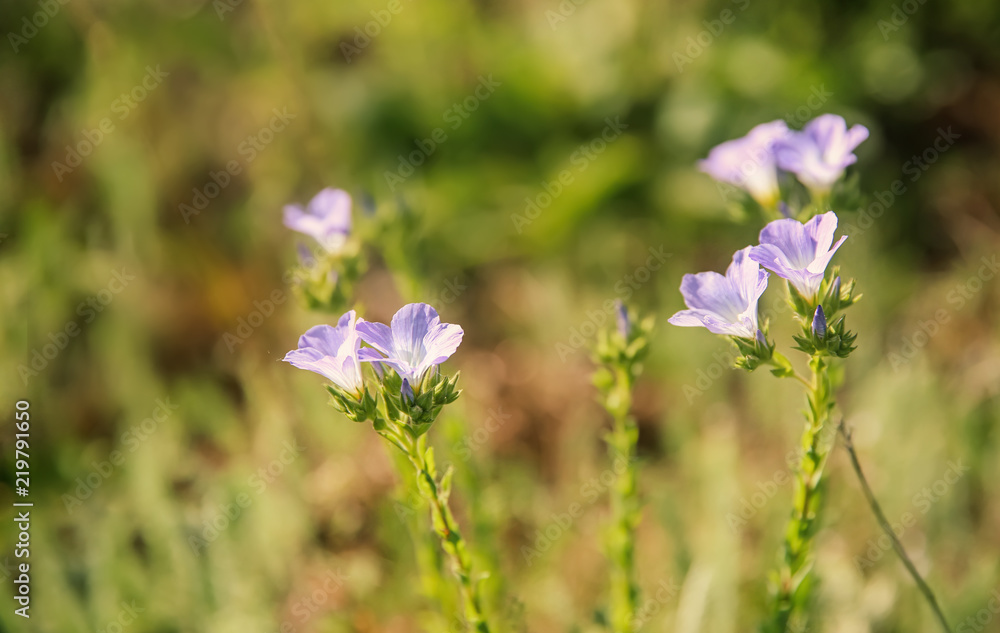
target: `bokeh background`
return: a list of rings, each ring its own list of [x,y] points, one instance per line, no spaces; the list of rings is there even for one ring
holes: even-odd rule
[[[735,215],[725,193],[694,167],[713,145],[777,117],[797,126],[825,111],[870,128],[857,165],[865,208],[839,210],[848,240],[836,259],[865,296],[848,317],[860,336],[838,400],[889,519],[915,518],[900,536],[956,626],[971,617],[980,630],[1000,630],[1000,617],[987,607],[1000,586],[1000,293],[995,275],[1000,239],[1000,5],[992,0],[812,3],[737,2],[376,0],[345,2],[16,0],[0,6],[0,263],[3,504],[13,501],[13,410],[18,398],[31,401],[32,605],[30,623],[12,614],[12,569],[5,564],[0,628],[13,631],[241,632],[462,630],[431,598],[450,592],[422,581],[419,564],[436,565],[434,549],[411,541],[404,522],[421,507],[402,492],[387,448],[369,428],[349,422],[330,408],[319,377],[278,362],[305,328],[332,318],[301,309],[282,275],[295,261],[296,237],[280,225],[280,207],[333,185],[353,192],[357,227],[371,262],[358,299],[368,319],[388,319],[402,302],[425,299],[466,330],[465,342],[448,366],[462,371],[465,392],[430,432],[440,459],[457,465],[454,506],[483,570],[490,611],[508,631],[601,631],[607,574],[599,543],[607,503],[600,477],[609,468],[601,436],[608,422],[594,398],[585,344],[608,318],[601,305],[618,297],[659,322],[637,398],[644,511],[637,544],[648,631],[743,633],[759,623],[791,499],[784,477],[798,438],[802,397],[795,383],[727,369],[728,344],[704,331],[669,327],[665,318],[683,305],[677,287],[684,272],[724,269],[733,251],[755,241],[761,218]],[[810,632],[937,631],[913,584],[886,547],[840,447],[831,456],[824,528],[818,540],[818,597]],[[783,346],[793,330],[774,287],[761,301]],[[13,561],[14,526],[5,508],[3,561]],[[597,151],[608,121],[628,126]],[[665,254],[663,267],[643,273],[652,249]],[[559,517],[575,502],[585,511],[568,525]],[[390,177],[414,150],[421,164]]]

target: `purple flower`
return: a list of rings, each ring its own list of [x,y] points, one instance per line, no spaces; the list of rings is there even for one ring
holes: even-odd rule
[[[805,297],[814,300],[824,276],[826,268],[834,254],[847,237],[845,235],[833,245],[833,239],[838,223],[837,215],[831,211],[813,218],[805,225],[793,219],[781,219],[770,222],[760,233],[760,245],[753,247],[750,253],[751,258],[780,277],[787,280]]]
[[[715,272],[706,272],[684,275],[680,289],[688,309],[676,313],[668,321],[676,326],[695,327],[705,327],[711,332],[753,340],[757,338],[758,328],[757,302],[767,286],[768,273],[760,269],[759,265],[749,257],[751,246],[736,252],[724,276]]]
[[[699,168],[717,180],[728,183],[746,191],[760,204],[766,208],[773,207],[779,195],[776,164],[773,148],[778,140],[789,134],[786,124],[781,119],[771,122],[757,125],[744,137],[722,143],[711,150],[707,158],[699,162]]]
[[[326,188],[314,196],[305,209],[298,205],[285,205],[284,210],[284,225],[293,230],[314,237],[329,253],[337,253],[342,249],[351,229],[351,197],[347,192],[338,189]]]
[[[311,328],[299,338],[298,349],[288,352],[282,360],[298,368],[315,372],[327,378],[335,385],[345,391],[355,395],[361,395],[363,383],[359,355],[361,339],[356,328],[358,324],[355,310],[351,310],[339,318],[336,328],[329,325],[318,325]]]
[[[380,362],[394,369],[400,377],[408,381],[410,385],[418,385],[427,371],[445,361],[456,351],[462,340],[464,333],[460,325],[441,323],[435,308],[423,303],[413,303],[402,307],[392,318],[391,327],[378,323],[361,321],[356,325],[361,338],[375,349],[361,349],[361,360],[368,362]]]
[[[824,114],[810,121],[801,132],[794,132],[779,141],[775,147],[776,162],[781,169],[795,174],[801,182],[814,192],[826,193],[843,174],[846,167],[856,162],[857,158],[853,153],[854,149],[869,136],[869,130],[861,125],[855,125],[848,130],[845,120],[838,115]]]

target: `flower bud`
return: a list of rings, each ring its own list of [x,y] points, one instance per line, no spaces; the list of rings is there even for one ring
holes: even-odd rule
[[[826,337],[827,325],[825,314],[821,305],[816,307],[816,309],[812,323],[812,333],[816,338],[821,340]]]
[[[401,397],[404,404],[408,405],[412,405],[415,401],[415,396],[414,392],[407,379],[403,379],[401,389]]]
[[[297,244],[297,252],[300,263],[303,267],[308,269],[313,267],[317,262],[316,258],[306,245],[301,242]]]
[[[758,344],[762,349],[769,347],[765,336],[762,331],[763,330],[758,329],[756,333],[756,340]]]
[[[627,309],[624,303],[620,300],[616,300],[616,313],[617,331],[622,337],[627,340],[632,328]]]

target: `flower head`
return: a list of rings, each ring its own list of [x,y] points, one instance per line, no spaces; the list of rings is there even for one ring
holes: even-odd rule
[[[749,257],[750,246],[735,253],[725,276],[715,272],[706,272],[684,275],[680,289],[688,309],[676,313],[668,321],[676,326],[703,327],[714,333],[755,340],[759,329],[757,310],[758,302],[767,285],[768,273]]]
[[[298,348],[287,353],[282,360],[298,368],[315,372],[327,378],[339,388],[354,395],[360,395],[363,385],[359,354],[361,340],[356,328],[358,324],[355,311],[352,310],[341,316],[335,328],[329,325],[318,325],[309,329],[299,339]]]
[[[847,237],[843,236],[834,244],[833,239],[838,223],[837,215],[831,211],[815,217],[805,224],[793,219],[781,219],[770,222],[760,233],[760,245],[752,248],[750,258],[789,282],[806,298],[815,298],[830,260]]]
[[[336,253],[342,249],[351,230],[351,197],[347,192],[338,189],[326,188],[314,196],[305,209],[298,205],[285,205],[284,210],[284,223],[286,227],[314,238],[329,252]]]
[[[846,167],[856,162],[857,158],[852,151],[869,136],[869,129],[859,124],[848,129],[843,117],[831,114],[824,114],[810,121],[801,132],[794,132],[779,140],[774,147],[778,166],[782,169],[795,174],[799,180],[811,190],[818,192],[828,192],[832,186],[843,174]]]
[[[776,164],[773,149],[778,140],[789,134],[786,124],[781,119],[772,122],[756,125],[746,136],[725,142],[712,149],[706,159],[699,162],[699,168],[717,180],[731,184],[748,192],[758,203],[767,208],[772,208],[779,195]]]
[[[441,323],[437,311],[427,303],[413,303],[402,307],[392,318],[391,327],[381,323],[361,321],[356,326],[362,339],[375,349],[361,349],[361,361],[383,363],[393,369],[412,386],[418,385],[427,371],[445,361],[456,351],[462,340],[464,333],[460,325]]]

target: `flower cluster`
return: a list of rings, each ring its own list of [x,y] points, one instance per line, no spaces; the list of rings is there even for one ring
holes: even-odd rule
[[[442,323],[434,308],[421,302],[403,306],[393,317],[390,325],[360,320],[353,309],[341,316],[336,325],[316,325],[300,337],[297,349],[288,352],[283,360],[298,368],[316,372],[331,381],[329,390],[337,407],[351,419],[360,422],[371,420],[378,426],[388,423],[400,424],[415,438],[425,433],[444,405],[454,401],[460,393],[456,388],[458,376],[443,377],[437,367],[455,353],[465,333],[459,325]],[[367,389],[362,363],[371,364],[373,380],[377,383],[374,397]],[[362,341],[371,347],[362,347]]]
[[[869,135],[868,129],[860,124],[848,129],[846,121],[838,115],[824,114],[807,123],[802,131],[789,130],[784,121],[779,120],[755,126],[745,137],[725,142],[711,150],[707,159],[700,161],[699,168],[717,180],[743,190],[764,209],[781,212],[787,217],[799,211],[789,205],[789,196],[782,196],[780,177],[782,173],[791,174],[807,189],[815,205],[824,205],[829,198],[834,186],[844,175],[846,168],[857,161],[854,151]]]
[[[736,364],[751,370],[763,362],[785,367],[784,357],[774,355],[774,345],[767,340],[767,324],[759,323],[758,302],[767,286],[770,272],[787,281],[790,302],[804,327],[803,336],[795,338],[799,348],[812,353],[826,353],[844,358],[853,348],[854,335],[843,329],[843,318],[828,326],[827,319],[831,319],[857,299],[853,294],[853,282],[843,285],[835,269],[828,275],[829,262],[847,237],[842,237],[834,243],[838,219],[832,210],[803,223],[793,219],[779,219],[768,224],[760,233],[758,245],[736,251],[725,275],[713,272],[684,275],[680,289],[688,309],[677,312],[668,321],[674,325],[688,327],[704,327],[713,333],[730,336],[742,354]]]
[[[634,386],[642,371],[642,363],[649,350],[653,318],[634,319],[623,302],[618,301],[615,309],[616,319],[614,325],[599,331],[592,354],[596,367],[592,380],[598,391],[599,400],[612,419],[612,427],[604,436],[609,452],[609,459],[618,477],[609,489],[611,514],[605,533],[605,552],[610,564],[610,593],[609,618],[612,632],[633,631],[632,623],[639,604],[639,590],[635,572],[635,550],[636,530],[641,518],[641,502],[637,483],[638,477],[637,448],[640,429],[631,413]]]
[[[295,204],[285,206],[283,210],[283,221],[287,228],[312,238],[316,244],[312,249],[301,242],[298,246],[299,265],[292,272],[293,279],[297,282],[296,289],[307,308],[329,311],[339,311],[350,304],[354,285],[360,277],[362,269],[358,242],[352,239],[352,198],[347,192],[339,189],[326,188],[315,195],[305,207]]]
[[[628,390],[642,371],[642,363],[649,351],[651,333],[653,328],[654,318],[649,316],[639,320],[635,320],[625,304],[619,300],[615,307],[616,320],[613,328],[606,328],[599,331],[591,354],[593,361],[598,368],[594,373],[593,380],[601,395],[602,403],[611,414],[628,415],[627,394],[621,393],[622,389]]]
[[[751,371],[766,363],[775,376],[795,378],[806,388],[807,404],[801,445],[804,451],[796,472],[792,514],[786,532],[780,567],[775,575],[772,630],[783,632],[806,621],[801,606],[808,602],[813,537],[817,527],[818,493],[828,448],[820,438],[833,410],[836,381],[829,371],[829,358],[845,358],[853,351],[856,335],[847,330],[841,312],[855,302],[854,281],[842,282],[838,269],[829,264],[847,237],[836,238],[838,216],[828,208],[849,194],[832,195],[846,168],[857,160],[853,151],[869,134],[861,125],[848,129],[843,117],[824,114],[808,123],[801,132],[789,131],[781,121],[758,125],[746,137],[718,145],[700,167],[716,179],[742,188],[762,207],[785,216],[768,223],[759,234],[759,244],[737,250],[725,275],[713,272],[684,275],[680,289],[688,309],[676,313],[668,321],[677,326],[702,327],[730,338],[740,352],[734,365]],[[810,379],[803,378],[768,338],[768,322],[760,323],[757,306],[771,273],[786,281],[788,301],[800,325],[801,333],[793,336],[795,348],[809,355]],[[782,188],[783,174],[794,175],[795,181]],[[802,203],[802,195],[809,195],[809,204]]]

